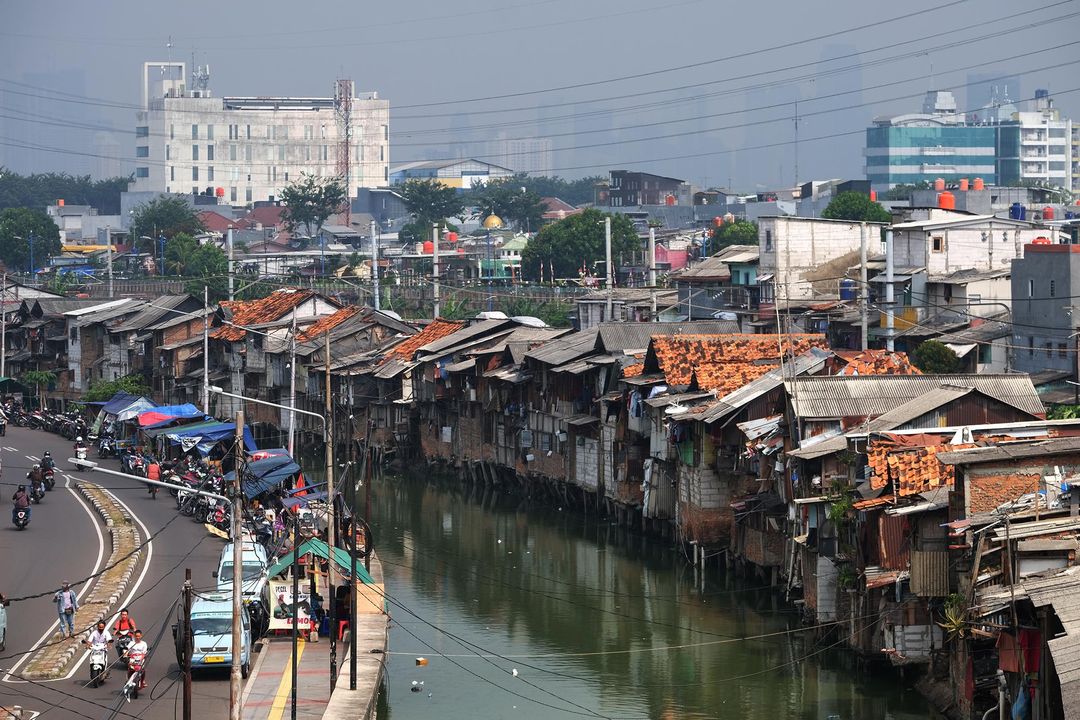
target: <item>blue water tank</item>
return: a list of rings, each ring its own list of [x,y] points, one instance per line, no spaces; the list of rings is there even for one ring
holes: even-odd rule
[[[1026,220],[1026,209],[1021,202],[1016,202],[1011,205],[1009,215],[1010,218],[1016,220]]]
[[[852,279],[842,279],[839,286],[840,300],[853,300],[857,299],[856,281]]]

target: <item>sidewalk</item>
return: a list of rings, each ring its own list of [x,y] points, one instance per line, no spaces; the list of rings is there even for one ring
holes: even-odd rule
[[[330,690],[330,639],[322,636],[316,644],[299,640],[298,645],[297,717],[310,720],[319,718],[359,720],[373,716],[387,648],[388,616],[378,610],[383,606],[381,564],[373,557],[370,573],[378,585],[365,587],[358,611],[357,653],[358,667],[356,691],[349,691],[348,637],[337,645],[339,677],[332,701]],[[253,665],[252,673],[244,685],[244,707],[243,716],[245,720],[280,720],[291,716],[291,663],[292,645],[290,637],[268,637],[262,643],[262,649]]]
[[[278,720],[291,717],[291,660],[292,646],[291,639],[274,637],[266,640],[251,676],[245,684],[244,719],[249,720]],[[330,642],[328,638],[321,638],[317,643],[299,641],[297,718],[321,719],[330,698],[329,669]],[[343,658],[348,645],[339,643],[339,658]]]

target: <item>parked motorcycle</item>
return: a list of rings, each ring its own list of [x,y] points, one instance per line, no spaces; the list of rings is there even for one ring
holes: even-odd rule
[[[6,418],[0,417],[0,436],[6,436],[7,420]]]
[[[104,682],[108,664],[107,644],[103,643],[96,643],[91,647],[90,656],[90,683],[92,687],[96,688]]]
[[[208,517],[208,522],[221,531],[227,533],[231,532],[231,513],[228,504],[224,501],[219,500],[213,508]]]
[[[30,520],[30,513],[28,509],[24,508],[18,508],[14,511],[13,518],[14,524],[18,530],[22,530],[26,528]]]

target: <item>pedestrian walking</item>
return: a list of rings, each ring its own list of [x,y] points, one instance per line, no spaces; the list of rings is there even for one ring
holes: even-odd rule
[[[78,608],[78,601],[75,593],[70,588],[69,583],[64,582],[61,589],[54,596],[60,621],[60,629],[62,637],[67,636],[74,637],[74,615]]]

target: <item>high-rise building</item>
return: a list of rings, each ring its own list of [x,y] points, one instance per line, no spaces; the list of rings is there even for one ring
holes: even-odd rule
[[[356,94],[351,80],[337,80],[333,97],[213,97],[209,90],[209,68],[197,68],[188,86],[185,63],[144,63],[143,84],[143,110],[136,113],[135,144],[135,180],[131,191],[214,193],[224,202],[241,205],[279,197],[281,190],[303,174],[342,178],[350,196],[355,197],[359,188],[387,185],[389,174],[389,101],[379,99],[376,93]]]
[[[999,172],[998,183],[1005,185],[1017,185],[1034,181],[1041,185],[1073,191],[1077,189],[1074,165],[1078,160],[1075,154],[1074,125],[1070,119],[1062,118],[1047,90],[1037,90],[1032,110],[1015,112],[1011,120],[1000,125],[999,132],[998,154]]]
[[[503,136],[489,142],[487,157],[493,164],[512,169],[516,172],[537,175],[554,175],[553,147],[552,140],[544,137],[510,138]]]

